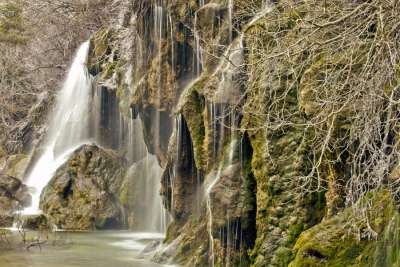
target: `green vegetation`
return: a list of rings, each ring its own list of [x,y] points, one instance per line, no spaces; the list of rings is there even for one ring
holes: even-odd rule
[[[0,42],[4,42],[14,44],[23,44],[28,41],[29,35],[28,26],[23,14],[23,7],[24,3],[20,0],[2,0],[0,3]]]

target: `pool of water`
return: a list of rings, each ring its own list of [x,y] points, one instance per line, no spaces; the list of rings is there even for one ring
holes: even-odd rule
[[[73,240],[74,244],[53,245],[51,241],[45,243],[41,248],[37,247],[32,247],[27,250],[26,247],[18,248],[17,244],[21,238],[18,232],[13,231],[12,248],[8,250],[0,249],[0,266],[5,267],[23,267],[30,266],[53,267],[100,266],[123,267],[158,267],[162,266],[146,260],[142,260],[134,259],[143,249],[153,241],[157,240],[161,241],[165,237],[161,234],[151,233],[136,233],[121,231],[72,232],[67,232],[68,238]]]

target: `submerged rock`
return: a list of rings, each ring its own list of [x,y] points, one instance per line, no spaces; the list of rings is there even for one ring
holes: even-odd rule
[[[31,205],[32,199],[31,195],[28,192],[27,186],[23,184],[19,179],[6,175],[0,175],[0,227],[8,227],[12,226],[13,221],[15,213],[19,210],[23,210],[23,207],[28,207]]]
[[[119,189],[122,183],[125,171],[125,160],[120,158],[112,153],[112,151],[106,151],[94,145],[83,145],[74,151],[66,163],[59,167],[53,177],[42,192],[40,202],[40,207],[50,218],[54,224],[65,229],[86,230],[99,229],[122,228],[125,223],[125,218],[123,208],[119,202]]]

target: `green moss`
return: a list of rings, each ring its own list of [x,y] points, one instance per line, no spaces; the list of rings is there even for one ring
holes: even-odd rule
[[[14,1],[6,0],[2,0],[0,7],[0,42],[3,42],[13,44],[26,44],[30,38],[29,27],[26,19],[24,15],[24,10],[26,3],[20,0],[12,0]]]
[[[196,89],[201,88],[204,83],[207,80],[203,78],[196,82],[189,91],[186,97],[185,105],[183,107],[182,112],[184,116],[187,123],[188,128],[190,132],[192,143],[193,141],[195,165],[198,169],[202,169],[203,164],[204,150],[205,129],[204,122],[205,121],[203,111],[205,107],[204,101]]]
[[[177,231],[179,230],[179,226],[177,222],[176,221],[172,221],[168,226],[165,239],[164,238],[163,243],[169,243],[173,241],[177,236]]]
[[[284,247],[279,247],[275,252],[277,266],[287,266],[288,263],[292,261],[294,257],[293,256],[292,251],[290,248]]]
[[[301,224],[295,224],[291,226],[289,233],[288,242],[291,243],[292,243],[299,237],[303,230],[303,225]]]
[[[201,221],[202,217],[201,215],[196,215],[198,216],[194,216],[191,221],[191,227],[193,228]]]
[[[107,65],[105,72],[104,70],[101,76],[101,80],[106,80],[111,78],[118,65],[118,61],[115,61]]]
[[[110,66],[107,67],[108,63],[106,61],[107,57],[111,54],[111,46],[110,44],[113,40],[115,33],[113,29],[103,28],[95,35],[91,38],[90,43],[88,59],[88,68],[91,74],[96,74],[105,71],[103,75],[108,76],[108,69],[110,69]]]
[[[374,194],[367,194],[366,198],[374,197],[372,204],[372,211],[369,215],[370,226],[378,233],[377,239],[370,241],[364,238],[358,241],[354,235],[348,235],[348,228],[346,220],[342,217],[337,217],[327,220],[308,230],[301,233],[293,249],[293,253],[295,257],[291,264],[292,267],[301,266],[369,266],[397,266],[399,263],[399,231],[397,230],[399,226],[399,214],[394,206],[391,202],[390,196],[383,192],[374,192]],[[365,224],[358,224],[361,233]]]

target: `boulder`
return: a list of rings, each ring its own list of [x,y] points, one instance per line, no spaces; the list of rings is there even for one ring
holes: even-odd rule
[[[101,149],[95,145],[83,145],[74,151],[66,163],[59,167],[50,181],[41,193],[40,202],[40,207],[48,216],[51,222],[61,228],[66,229],[83,230],[106,229],[119,229],[125,225],[125,219],[123,207],[119,204],[119,190],[123,181],[126,165],[125,160],[117,156],[113,151]]]
[[[23,207],[30,207],[32,200],[31,196],[28,192],[27,186],[23,184],[19,179],[6,175],[0,174],[0,227],[11,227],[13,222],[14,216],[17,211],[23,209]]]
[[[38,215],[28,216],[24,219],[25,223],[24,227],[25,227],[30,230],[46,230],[50,229],[50,228],[47,217],[43,214]]]

